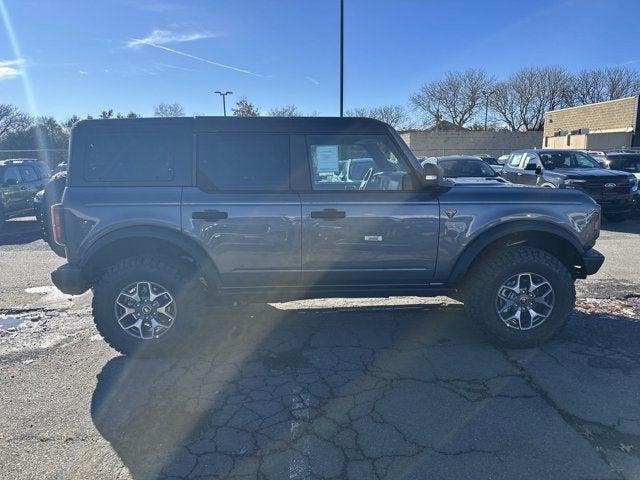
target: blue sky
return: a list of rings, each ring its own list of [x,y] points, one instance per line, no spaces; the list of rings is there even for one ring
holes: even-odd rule
[[[220,99],[211,92],[223,89],[235,92],[231,99],[245,95],[264,111],[277,105],[294,104],[304,111],[330,115],[338,114],[338,0],[201,0],[0,0],[7,14],[0,28],[0,103],[13,103],[24,109],[63,118],[75,113],[81,116],[106,109],[150,115],[158,102],[180,102],[189,114],[221,115]],[[640,2],[632,0],[501,1],[345,0],[345,108],[395,103],[406,104],[410,92],[447,71],[480,66],[500,78],[521,67],[552,64],[574,69],[620,65],[640,68],[639,32]]]

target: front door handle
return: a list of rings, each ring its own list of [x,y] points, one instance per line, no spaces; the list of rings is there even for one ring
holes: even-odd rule
[[[320,211],[312,211],[310,214],[311,218],[320,219],[330,220],[341,219],[346,217],[346,211],[341,211],[334,209],[324,209]]]
[[[215,210],[206,210],[204,211],[198,211],[192,212],[192,219],[205,220],[211,221],[215,220],[228,219],[228,213],[223,211]]]
[[[517,172],[517,176],[523,176],[523,173],[519,172]]]

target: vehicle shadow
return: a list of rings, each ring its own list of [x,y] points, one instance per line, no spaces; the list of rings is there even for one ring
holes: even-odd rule
[[[491,347],[458,305],[445,306],[417,304],[375,309],[250,307],[211,314],[225,316],[225,324],[194,332],[183,352],[168,358],[149,359],[117,357],[109,361],[98,376],[91,407],[92,421],[136,479],[208,477],[293,478],[354,477],[421,478],[426,468],[437,478],[473,477],[479,470],[500,478],[526,477],[523,472],[539,473],[543,465],[565,478],[595,474],[590,459],[580,455],[578,464],[567,462],[573,440],[564,431],[549,436],[556,414],[540,408],[540,401],[505,351]],[[593,332],[605,323],[613,336],[623,336],[630,348],[638,349],[640,329],[627,318],[577,314],[555,345],[566,351],[567,344],[584,344],[594,340]],[[458,452],[477,450],[485,455],[468,455],[462,464]],[[539,349],[526,350],[531,358],[543,355]],[[637,418],[640,412],[615,412]],[[494,435],[497,424],[502,435]]]
[[[37,220],[27,217],[30,219],[17,219],[6,221],[0,230],[0,246],[26,244],[43,238],[42,225]]]
[[[640,214],[637,214],[629,218],[619,222],[613,222],[604,220],[601,227],[605,231],[609,231],[623,233],[640,233]]]

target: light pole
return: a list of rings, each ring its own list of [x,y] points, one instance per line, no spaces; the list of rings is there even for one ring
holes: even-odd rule
[[[343,93],[344,81],[343,63],[344,55],[344,0],[340,0],[340,44],[339,48],[340,52],[340,110],[340,117],[343,117],[344,113],[343,104],[344,97]]]
[[[223,91],[215,91],[214,93],[218,94],[222,97],[223,107],[223,113],[226,118],[226,96],[229,94],[233,94],[233,92],[229,91],[221,92]]]
[[[488,115],[488,107],[489,97],[495,93],[495,90],[491,91],[483,91],[481,92],[482,94],[485,98],[485,116],[484,127],[484,131],[487,131]]]

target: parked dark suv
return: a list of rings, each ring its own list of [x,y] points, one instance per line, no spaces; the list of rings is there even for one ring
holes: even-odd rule
[[[354,118],[198,118],[79,121],[72,131],[67,185],[62,203],[51,208],[55,241],[65,245],[67,263],[52,273],[52,280],[64,293],[77,294],[93,288],[93,314],[98,330],[113,347],[123,353],[167,351],[181,345],[196,321],[221,330],[226,319],[210,315],[206,306],[232,299],[261,301],[309,298],[447,294],[463,300],[469,314],[499,342],[514,346],[528,346],[551,338],[565,323],[575,300],[574,280],[596,272],[605,258],[592,248],[599,234],[600,206],[579,190],[546,191],[520,187],[457,185],[444,178],[438,165],[421,166],[394,129],[379,121]],[[343,174],[345,161],[371,158],[371,163],[357,181]]]
[[[10,218],[35,214],[34,198],[37,192],[42,189],[48,180],[50,172],[46,164],[37,160],[25,159],[17,159],[0,161],[0,230],[3,226],[5,220]]]
[[[633,209],[633,200],[634,194],[637,189],[637,179],[630,173],[602,168],[599,163],[586,153],[576,150],[529,149],[512,152],[502,171],[502,177],[514,183],[543,187],[581,190],[590,195],[600,205],[605,216],[612,220],[621,220]]]

